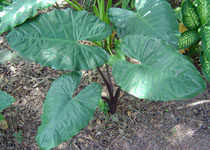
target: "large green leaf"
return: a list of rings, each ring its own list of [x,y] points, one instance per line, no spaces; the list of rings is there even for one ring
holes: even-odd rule
[[[7,38],[10,46],[17,51],[28,58],[36,61],[42,65],[51,67],[58,70],[86,70],[94,68],[100,66],[108,61],[108,55],[101,47],[95,46],[89,46],[80,44],[82,40],[95,41],[99,41],[104,39],[109,36],[112,32],[112,28],[108,25],[103,22],[97,17],[92,15],[85,11],[75,11],[71,9],[64,10],[55,10],[47,14],[43,14],[36,18],[32,21],[26,23],[16,28],[10,32]]]
[[[201,22],[202,25],[210,24],[210,1],[208,0],[197,0],[198,5],[197,7],[197,11],[199,15]]]
[[[15,1],[7,7],[1,12],[0,13],[0,34],[15,27],[16,26],[23,23],[27,19],[36,15],[38,14],[37,9],[43,9],[51,6],[57,1],[55,0],[17,0],[19,1]]]
[[[179,27],[174,10],[171,7],[169,3],[165,0],[136,0],[136,12],[126,10],[118,8],[111,8],[109,11],[109,15],[110,19],[115,27],[117,34],[120,38],[122,38],[128,35],[144,34],[145,35],[152,37],[156,37],[160,39],[164,40],[174,45],[175,46],[177,46],[178,40],[178,27]]]
[[[197,30],[188,30],[184,32],[181,34],[180,40],[179,38],[178,48],[181,49],[187,48],[196,43],[199,41],[200,37]]]
[[[44,108],[42,116],[42,123],[38,130],[38,134],[36,139],[41,149],[47,150],[52,148],[65,141],[71,139],[75,135],[83,128],[88,125],[88,123],[93,117],[99,101],[101,96],[101,88],[99,84],[93,83],[88,86],[84,89],[76,96],[72,97],[75,89],[78,85],[80,81],[81,77],[81,72],[73,72],[62,76],[52,83],[52,85],[47,94],[46,100],[44,104]]]
[[[183,17],[182,17],[184,25],[189,29],[196,29],[200,27],[200,22],[196,7],[193,4],[191,0],[184,0],[182,4],[182,13]]]
[[[209,82],[210,80],[210,62],[205,55],[202,55],[200,59],[202,66],[202,71],[205,77]]]
[[[126,61],[117,62],[113,66],[113,74],[117,84],[124,90],[129,93],[139,98],[154,100],[177,100],[186,99],[194,96],[200,93],[204,90],[206,86],[204,81],[200,74],[194,66],[182,55],[178,51],[174,53],[173,47],[167,44],[162,40],[149,37],[141,35],[137,35],[133,36],[127,36],[124,40],[122,44],[122,50],[126,55],[135,59],[139,61],[139,64],[133,64]]]
[[[8,107],[15,101],[13,97],[6,93],[7,92],[0,91],[0,111]]]
[[[207,58],[209,61],[210,59],[210,25],[206,26],[202,26],[201,29],[201,33],[202,47],[204,54]]]

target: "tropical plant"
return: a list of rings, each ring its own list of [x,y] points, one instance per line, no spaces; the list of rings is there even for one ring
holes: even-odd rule
[[[208,0],[198,0],[194,1],[194,3],[190,0],[184,0],[182,3],[182,9],[181,7],[182,13],[182,20],[184,25],[187,29],[186,31],[182,33],[178,45],[180,50],[181,49],[186,48],[190,48],[190,54],[198,53],[200,55],[200,59],[202,66],[202,71],[205,77],[209,82],[210,80],[210,42],[209,44],[210,38],[210,1]],[[201,40],[201,45],[200,43]]]
[[[71,0],[69,4],[74,4],[76,11],[72,9],[60,10],[56,9],[45,14],[40,15],[23,23],[22,21],[29,16],[35,16],[29,14],[25,8],[21,14],[23,15],[25,10],[27,17],[23,16],[16,18],[17,22],[13,25],[8,21],[14,19],[14,15],[4,14],[4,18],[8,17],[7,21],[3,18],[1,24],[5,21],[7,25],[2,31],[9,30],[20,22],[24,24],[18,26],[7,35],[7,39],[10,47],[26,57],[37,62],[41,65],[50,67],[57,70],[68,70],[72,72],[64,74],[53,82],[47,94],[42,115],[42,123],[38,130],[38,134],[36,140],[41,149],[51,149],[66,140],[70,139],[86,126],[93,117],[96,109],[101,98],[101,86],[97,83],[92,83],[75,96],[74,91],[79,84],[82,77],[80,70],[90,70],[97,69],[102,77],[109,92],[109,97],[102,97],[102,99],[108,103],[110,114],[116,113],[117,103],[121,89],[139,98],[148,99],[156,101],[180,100],[190,98],[199,94],[207,87],[201,75],[190,61],[184,56],[178,52],[178,23],[174,11],[166,0],[143,0],[135,2],[135,11],[118,8],[111,8],[107,11],[109,22],[104,19],[106,15],[103,0],[97,2],[99,15],[95,16],[85,11],[76,0]],[[112,73],[118,87],[115,92],[109,71],[110,65],[112,66]],[[44,6],[28,0],[25,5],[31,3],[33,8],[29,8],[36,12],[37,8]],[[107,73],[106,77],[100,68],[104,65]],[[114,39],[115,30],[119,39]],[[117,42],[113,44],[109,44],[106,39],[109,38],[110,43]],[[127,61],[125,54],[132,61]],[[108,24],[111,20],[113,27]],[[53,0],[49,1],[48,2],[53,3]],[[14,9],[15,5],[14,6],[10,9]]]

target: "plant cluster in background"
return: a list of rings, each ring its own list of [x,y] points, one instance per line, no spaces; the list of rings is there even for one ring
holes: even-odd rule
[[[190,0],[183,0],[181,8],[179,8],[178,12],[179,14],[180,22],[184,24],[185,29],[180,38],[179,41],[178,45],[179,49],[182,49],[189,48],[189,56],[194,56],[192,55],[196,54],[200,55],[200,61],[202,65],[202,71],[205,77],[209,82],[210,80],[210,29],[210,1],[206,0],[198,0],[194,1],[194,3]]]

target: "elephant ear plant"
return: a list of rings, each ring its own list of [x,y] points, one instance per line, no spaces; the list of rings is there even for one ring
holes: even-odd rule
[[[33,18],[18,26],[9,33],[7,37],[8,42],[11,48],[17,51],[22,55],[43,65],[58,70],[68,70],[72,72],[64,74],[53,82],[48,92],[45,100],[41,126],[39,127],[36,140],[41,149],[50,149],[71,138],[84,128],[93,117],[99,101],[101,98],[101,86],[97,83],[92,83],[85,88],[77,95],[73,96],[74,91],[77,87],[82,77],[80,70],[92,70],[97,68],[103,79],[109,91],[109,97],[102,97],[108,104],[112,114],[116,112],[117,100],[121,89],[139,98],[154,100],[156,101],[179,100],[190,98],[199,94],[207,87],[203,79],[192,63],[184,56],[178,52],[178,23],[174,11],[166,0],[136,0],[135,4],[136,12],[118,8],[110,8],[108,14],[113,26],[105,23],[96,16],[92,15],[85,11],[76,11],[72,9],[60,10],[56,9],[52,11]],[[106,45],[97,44],[104,40],[112,35],[116,31],[117,35],[122,41],[117,50],[112,49],[114,56],[110,56],[110,52]],[[107,63],[114,57],[118,58],[119,51],[131,59],[136,60],[137,63],[128,62],[124,58],[115,60],[114,63]],[[108,64],[112,64],[112,73],[119,88],[113,92],[113,84],[110,79],[109,68]],[[106,65],[108,80],[99,67]],[[88,41],[96,44],[84,45],[84,41]]]

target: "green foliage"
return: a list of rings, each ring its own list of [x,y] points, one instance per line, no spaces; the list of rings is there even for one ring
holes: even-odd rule
[[[5,0],[1,0],[0,3],[0,10],[1,12],[4,8],[5,10],[5,6],[6,7],[11,3],[9,1]]]
[[[0,121],[4,120],[4,116],[0,113]]]
[[[107,115],[109,110],[109,106],[107,102],[105,102],[101,99],[100,98],[98,106],[101,111],[106,115]]]
[[[0,91],[0,111],[1,111],[6,108],[8,107],[15,101],[13,97],[6,93],[7,92]]]
[[[200,59],[201,61],[202,67],[202,71],[205,77],[209,82],[210,80],[210,62],[205,55],[202,55]]]
[[[200,22],[196,7],[193,4],[191,0],[184,0],[182,3],[182,8],[183,22],[186,28],[187,27],[189,29],[196,29],[200,27]]]
[[[55,3],[57,1],[55,0],[18,0],[19,1],[15,1],[4,9],[0,14],[1,21],[0,24],[0,34],[6,31],[10,30],[16,26],[25,22],[25,20],[36,15],[37,15],[37,9],[43,9],[49,7]]]
[[[83,128],[87,125],[89,121],[93,118],[96,107],[97,109],[98,102],[101,96],[101,88],[99,84],[93,83],[89,85],[84,89],[77,95],[72,98],[73,94],[81,79],[81,72],[71,72],[73,73],[66,74],[62,76],[53,82],[51,87],[48,92],[44,106],[44,110],[42,116],[42,123],[38,130],[38,134],[36,139],[41,149],[50,149],[67,140],[71,139],[75,135]]]
[[[107,53],[101,47],[95,46],[88,46],[80,43],[85,40],[88,41],[95,41],[102,40],[109,36],[112,32],[112,28],[108,25],[103,22],[97,17],[92,15],[87,12],[83,11],[78,12],[71,9],[64,10],[54,10],[49,13],[41,15],[35,19],[20,26],[11,31],[7,37],[10,46],[24,56],[35,61],[44,66],[48,66],[58,70],[88,70],[102,65],[108,61],[109,57]]]
[[[18,143],[21,143],[23,139],[23,137],[21,135],[22,131],[20,130],[19,129],[18,133],[14,133],[13,135],[16,139]]]
[[[174,11],[166,0],[142,0],[134,2],[136,11],[132,11],[119,8],[110,8],[112,5],[112,0],[97,0],[93,7],[96,17],[83,10],[81,6],[76,0],[68,1],[70,5],[78,11],[70,9],[62,10],[55,10],[35,17],[25,22],[26,19],[37,14],[37,10],[51,5],[56,1],[34,1],[18,0],[25,2],[20,4],[15,2],[10,5],[5,9],[1,24],[5,26],[1,32],[8,30],[19,24],[22,24],[17,27],[8,34],[7,39],[11,48],[17,51],[22,55],[43,65],[59,70],[69,70],[73,72],[62,75],[52,83],[47,95],[42,116],[42,123],[38,130],[38,134],[36,140],[41,149],[50,149],[65,141],[70,139],[86,126],[93,117],[97,106],[105,112],[115,113],[117,102],[121,89],[137,97],[146,99],[167,101],[168,100],[178,100],[190,98],[200,93],[206,88],[206,84],[200,74],[193,65],[186,57],[178,53],[178,22]],[[183,21],[188,28],[187,32],[183,33],[180,41],[182,46],[187,46],[196,43],[200,37],[197,29],[201,24],[199,18],[201,14],[197,15],[197,8],[188,0],[184,0],[182,7],[182,14]],[[101,100],[101,88],[99,84],[93,83],[89,85],[76,95],[74,91],[79,84],[82,76],[80,72],[75,71],[96,69],[98,69],[107,87],[109,94],[109,98],[102,97],[106,102]],[[204,57],[208,61],[207,53],[209,49],[209,26],[202,24],[201,35],[204,52]],[[116,82],[120,87],[115,92],[107,64],[112,65],[112,73]],[[99,67],[106,63],[107,79]],[[123,7],[126,7],[134,1],[124,1]],[[138,62],[136,63],[128,62],[126,58],[127,57]],[[115,30],[120,40],[113,40],[115,36]],[[23,11],[16,11],[23,7],[30,8]],[[208,74],[208,66],[204,63],[204,68]],[[204,17],[203,22],[207,24],[208,18]],[[114,30],[109,25],[112,22]],[[107,53],[114,54],[112,57]],[[10,12],[6,9],[10,7]],[[14,19],[14,15],[18,17]]]
[[[96,0],[81,0],[83,1],[85,10],[90,11],[95,3],[96,3]]]
[[[198,30],[188,30],[184,32],[181,34],[180,40],[179,38],[178,48],[181,49],[187,48],[196,43],[199,41],[200,37],[197,31]]]
[[[206,25],[208,26],[202,26],[201,29],[201,33],[202,47],[204,54],[210,62],[210,41],[209,43],[210,39],[210,25]]]
[[[201,38],[202,48],[202,55],[200,58],[202,66],[202,71],[206,79],[209,80],[210,78],[209,64],[210,64],[210,14],[210,1],[208,0],[196,0],[193,5],[193,2],[189,0],[185,0],[182,5],[182,9],[183,21],[188,30],[183,33],[182,34],[179,41],[179,48],[194,47],[199,43],[199,42]],[[190,54],[194,52],[193,48],[190,50]],[[197,5],[195,7],[194,4],[195,4]],[[200,27],[199,29],[197,28]]]
[[[115,45],[116,43],[115,48],[116,54],[110,57],[108,64],[111,66],[115,63],[122,60],[126,60],[125,55],[122,53],[121,49],[120,45],[121,47],[121,44],[119,40],[115,39]]]
[[[202,25],[205,25],[210,24],[210,1],[208,0],[196,0],[197,2],[198,7],[197,5],[197,11],[199,15],[201,22]]]
[[[169,45],[162,40],[159,39],[141,35],[136,35],[134,36],[129,36],[125,37],[122,43],[122,52],[128,56],[135,59],[139,61],[139,64],[134,64],[124,61],[117,62],[113,66],[113,74],[117,84],[121,86],[122,89],[131,94],[139,98],[154,100],[177,100],[186,99],[194,96],[202,92],[206,88],[205,83],[199,73],[196,69],[187,59],[177,52],[175,52],[176,50],[173,46]],[[193,75],[193,79],[189,80],[190,79]],[[173,85],[173,88],[170,87]]]
[[[118,8],[110,8],[109,13],[110,19],[114,25],[117,34],[120,38],[124,38],[128,35],[134,35],[138,34],[139,35],[141,34],[156,38],[158,38],[170,43],[176,47],[177,46],[178,38],[178,22],[176,21],[176,17],[174,12],[171,8],[170,4],[166,1],[163,1],[159,2],[160,0],[155,1],[149,0],[142,0],[136,2],[136,12]]]
[[[135,7],[135,0],[120,0],[114,5],[115,7],[119,6],[124,9],[128,9],[128,10],[136,8]]]
[[[182,16],[182,11],[181,7],[178,7],[175,9],[177,20],[178,18],[179,22],[183,23]]]

